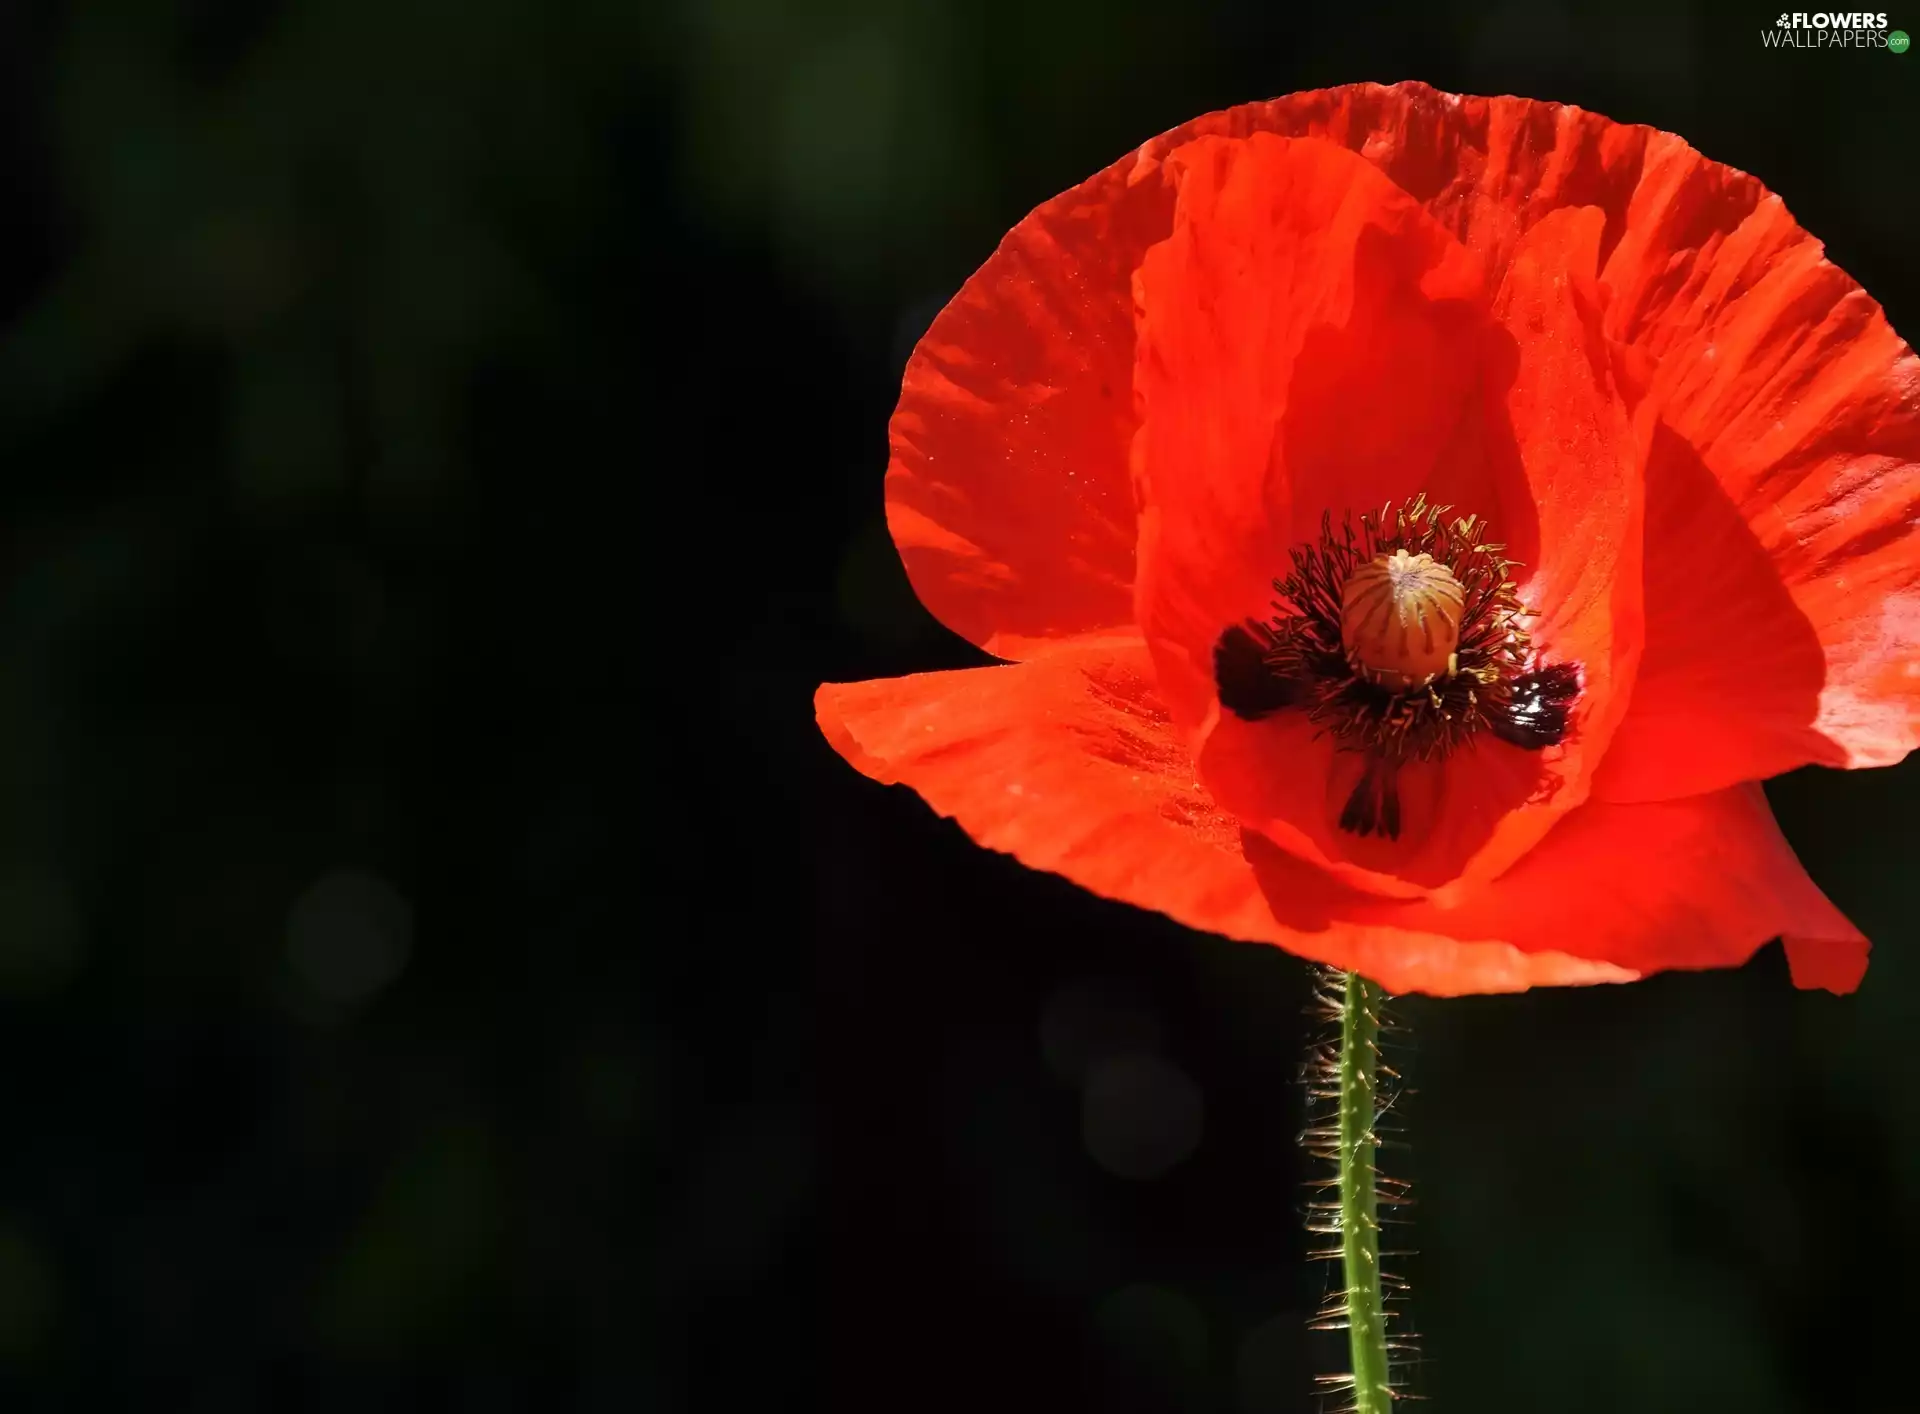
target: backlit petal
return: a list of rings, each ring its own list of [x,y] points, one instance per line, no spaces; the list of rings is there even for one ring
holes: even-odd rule
[[[1037,209],[1013,230],[934,322],[910,358],[891,428],[886,493],[889,526],[917,595],[949,627],[1000,657],[1029,657],[1053,639],[1130,624],[1136,526],[1126,456],[1133,423],[1131,274],[1147,244],[1164,234],[1172,200],[1158,182],[1130,187],[1123,171],[1112,168]]]
[[[1747,785],[1688,800],[1631,805],[1592,803],[1572,812],[1501,880],[1451,900],[1392,901],[1342,888],[1271,845],[1249,848],[1270,898],[1296,925],[1323,918],[1472,941],[1500,940],[1524,951],[1548,949],[1637,972],[1740,966],[1764,943],[1784,935],[1796,985],[1850,992],[1864,971],[1868,943],[1809,879],[1780,833],[1758,786]]]
[[[1475,940],[1334,919],[1316,911],[1313,897],[1275,900],[1244,849],[1245,831],[1206,797],[1151,686],[1151,664],[1138,642],[1069,643],[1033,662],[820,688],[816,713],[828,741],[851,763],[875,780],[908,785],[982,845],[1012,854],[1031,867],[1058,873],[1102,896],[1162,912],[1183,924],[1247,941],[1277,944],[1305,958],[1363,971],[1395,990],[1455,994],[1633,980],[1635,971],[1546,948],[1526,951],[1498,939]],[[1322,893],[1333,886],[1320,875],[1312,886]]]
[[[1598,787],[1612,799],[1657,799],[1778,773],[1808,762],[1845,766],[1891,765],[1920,741],[1920,361],[1889,327],[1881,310],[1756,181],[1709,163],[1673,140],[1651,157],[1627,231],[1604,273],[1615,289],[1610,331],[1652,355],[1650,399],[1665,423],[1649,466],[1647,659],[1630,716]]]
[[[1464,252],[1393,187],[1337,148],[1258,135],[1243,142],[1197,141],[1171,161],[1182,193],[1172,238],[1149,253],[1137,282],[1141,325],[1136,381],[1143,421],[1134,451],[1142,511],[1139,618],[1176,721],[1193,732],[1204,780],[1220,803],[1276,841],[1362,887],[1399,896],[1497,875],[1585,795],[1587,780],[1617,721],[1638,649],[1638,456],[1625,405],[1614,386],[1594,275],[1601,221],[1598,211],[1564,211],[1529,232],[1502,285],[1493,317],[1483,317]],[[1420,490],[1491,518],[1512,555],[1527,560],[1522,594],[1543,611],[1534,628],[1546,660],[1581,663],[1587,683],[1572,739],[1539,754],[1487,740],[1444,766],[1402,771],[1410,828],[1397,844],[1339,832],[1344,759],[1297,712],[1246,723],[1217,706],[1210,652],[1230,625],[1264,615],[1291,545],[1317,534],[1321,510],[1364,510]]]

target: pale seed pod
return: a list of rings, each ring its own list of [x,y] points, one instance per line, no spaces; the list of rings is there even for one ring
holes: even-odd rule
[[[1341,641],[1351,666],[1371,680],[1396,691],[1418,690],[1452,671],[1465,602],[1464,588],[1447,567],[1425,553],[1410,555],[1403,548],[1354,567],[1343,587],[1341,601]]]

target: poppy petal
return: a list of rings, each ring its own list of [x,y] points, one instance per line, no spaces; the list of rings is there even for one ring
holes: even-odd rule
[[[1537,563],[1518,572],[1520,598],[1536,613],[1527,625],[1539,663],[1579,665],[1582,687],[1566,742],[1541,752],[1538,781],[1527,805],[1504,816],[1465,872],[1480,879],[1496,876],[1534,845],[1560,815],[1580,804],[1628,706],[1643,646],[1644,620],[1640,563],[1644,506],[1641,444],[1614,374],[1615,358],[1601,330],[1605,296],[1595,280],[1604,214],[1594,206],[1555,210],[1520,237],[1496,300],[1496,315],[1515,343],[1517,363],[1503,402],[1536,515]]]
[[[1394,84],[1361,83],[1303,92],[1207,114],[1146,143],[1128,163],[1135,181],[1181,146],[1205,136],[1243,137],[1258,132],[1322,139],[1356,152],[1426,208],[1436,221],[1471,251],[1489,284],[1497,286],[1522,236],[1549,213],[1567,207],[1596,207],[1605,213],[1604,254],[1619,239],[1652,142],[1685,143],[1645,126],[1623,124],[1571,105],[1509,96],[1486,97],[1445,93],[1419,81]]]
[[[1328,793],[1333,746],[1297,711],[1250,723],[1219,710],[1212,650],[1228,628],[1270,614],[1273,586],[1296,542],[1318,536],[1323,513],[1339,519],[1424,490],[1453,501],[1492,499],[1484,458],[1448,455],[1476,407],[1480,365],[1493,329],[1471,260],[1413,201],[1364,161],[1333,144],[1256,134],[1243,140],[1203,139],[1179,149],[1166,165],[1180,193],[1171,237],[1148,253],[1134,284],[1139,312],[1135,388],[1142,421],[1132,450],[1141,516],[1136,612],[1173,718],[1201,747],[1201,772],[1214,796],[1240,817],[1306,857],[1392,892],[1419,888],[1350,860]]]
[[[982,845],[1012,854],[1028,866],[1055,872],[1102,896],[1165,913],[1185,925],[1249,941],[1278,944],[1299,956],[1365,972],[1395,991],[1458,994],[1634,980],[1635,971],[1545,948],[1528,952],[1501,940],[1478,941],[1337,920],[1301,908],[1302,928],[1282,924],[1243,843],[1252,838],[1201,789],[1153,686],[1149,656],[1139,642],[1082,640],[1026,663],[820,687],[814,702],[823,734],[843,757],[874,780],[908,785]],[[1322,876],[1311,883],[1318,894],[1335,887]]]
[[[1784,935],[1795,985],[1845,992],[1857,985],[1866,963],[1867,941],[1810,880],[1779,831],[1759,786],[1750,784],[1691,799],[1631,805],[1592,802],[1566,816],[1546,839],[1497,882],[1453,899],[1391,900],[1320,883],[1326,876],[1270,845],[1249,849],[1276,908],[1307,910],[1346,921],[1475,940],[1500,939],[1524,950],[1548,948],[1644,974],[1662,970],[1740,966],[1764,943]]]
[[[942,622],[999,657],[1025,658],[1054,640],[1129,622],[1136,528],[1126,463],[1133,422],[1134,315],[1130,280],[1146,250],[1169,235],[1175,202],[1165,159],[1198,138],[1273,133],[1324,139],[1370,162],[1474,250],[1474,264],[1497,277],[1514,242],[1533,218],[1560,205],[1605,201],[1611,222],[1626,200],[1648,129],[1622,127],[1580,110],[1519,99],[1459,98],[1420,84],[1362,84],[1298,94],[1208,114],[1161,135],[1028,214],[935,319],[909,359],[890,433],[887,520],[916,592]]]
[[[1273,578],[1286,570],[1290,546],[1318,532],[1322,514],[1373,509],[1384,499],[1456,490],[1429,484],[1469,398],[1486,323],[1476,275],[1464,252],[1406,195],[1366,162],[1329,143],[1257,134],[1243,141],[1209,138],[1184,146],[1167,164],[1180,193],[1171,236],[1148,253],[1135,280],[1138,324],[1134,386],[1141,420],[1132,455],[1141,520],[1136,612],[1176,721],[1197,732],[1213,713],[1212,649],[1227,627],[1269,615]]]
[[[1870,948],[1864,937],[1805,937],[1788,934],[1782,938],[1793,984],[1803,990],[1824,990],[1838,994],[1848,994],[1858,989],[1867,968]]]
[[[890,431],[891,458],[885,485],[889,526],[917,595],[944,624],[1000,657],[1026,658],[1057,638],[1129,625],[1136,527],[1126,454],[1133,423],[1131,274],[1148,244],[1164,235],[1172,199],[1156,182],[1132,187],[1117,165],[1037,209],[1014,228],[935,320],[910,357]]]
[[[845,758],[876,781],[907,784],[976,840],[1112,899],[1159,911],[1188,926],[1283,947],[1304,957],[1362,971],[1393,991],[1446,995],[1625,980],[1659,969],[1738,965],[1767,940],[1785,933],[1796,984],[1845,991],[1858,983],[1866,942],[1805,877],[1756,787],[1740,787],[1696,800],[1633,806],[1589,805],[1573,813],[1506,877],[1447,908],[1433,899],[1397,903],[1350,889],[1232,821],[1201,789],[1151,684],[1150,659],[1137,641],[1075,642],[1036,662],[820,688],[815,707],[824,734]]]
[[[1494,324],[1461,316],[1472,281],[1460,273],[1463,253],[1390,186],[1344,169],[1359,164],[1328,145],[1257,136],[1241,143],[1195,142],[1171,159],[1182,186],[1173,237],[1149,253],[1137,282],[1141,313],[1136,386],[1143,416],[1134,456],[1142,510],[1138,614],[1176,722],[1193,729],[1203,776],[1217,800],[1279,843],[1358,886],[1396,897],[1498,875],[1580,800],[1622,709],[1638,650],[1638,451],[1599,325],[1602,299],[1593,279],[1603,218],[1591,208],[1556,212],[1524,237],[1497,298]],[[1424,823],[1396,844],[1344,835],[1336,827],[1344,793],[1329,788],[1343,759],[1299,712],[1248,722],[1218,709],[1209,654],[1226,629],[1263,610],[1291,542],[1315,532],[1322,510],[1347,511],[1340,485],[1310,459],[1298,485],[1292,475],[1296,420],[1339,432],[1369,422],[1385,427],[1354,436],[1363,449],[1384,446],[1412,481],[1392,485],[1362,462],[1356,485],[1369,500],[1431,488],[1442,501],[1473,493],[1472,472],[1445,486],[1428,483],[1450,467],[1476,466],[1482,495],[1506,509],[1522,554],[1537,561],[1520,591],[1542,613],[1533,630],[1547,661],[1580,663],[1585,684],[1573,738],[1540,754],[1489,741],[1456,758],[1429,788]],[[1368,397],[1407,385],[1388,358],[1371,387],[1364,363],[1302,358],[1323,318],[1355,342],[1452,358],[1469,377],[1446,382],[1454,405],[1410,399],[1398,418]],[[1462,413],[1482,427],[1469,455],[1450,459],[1438,447],[1460,447]],[[1340,400],[1323,369],[1347,367],[1362,390]],[[1295,398],[1295,366],[1306,362],[1318,397]],[[1357,254],[1369,243],[1398,260]]]
[[[1633,311],[1639,329],[1674,291],[1657,281],[1662,255],[1684,263],[1684,241],[1715,248],[1714,221],[1739,218],[1739,210],[1712,192],[1678,201],[1671,172],[1690,165],[1704,183],[1766,195],[1753,180],[1702,158],[1678,138],[1565,105],[1518,98],[1460,96],[1407,83],[1351,85],[1296,94],[1203,115],[1151,140],[1024,218],[935,320],[910,359],[893,423],[887,497],[889,523],[919,597],[948,626],[1001,657],[1028,657],[1052,640],[1127,623],[1136,530],[1126,454],[1134,423],[1132,276],[1145,252],[1170,233],[1175,200],[1167,159],[1196,140],[1268,133],[1327,141],[1372,164],[1466,247],[1489,289],[1499,283],[1521,238],[1548,214],[1566,207],[1594,207],[1605,213],[1601,246],[1609,281],[1625,276],[1625,251],[1647,271],[1608,332]]]
[[[1648,461],[1647,655],[1631,712],[1597,787],[1610,799],[1658,799],[1779,773],[1803,764],[1876,766],[1894,763],[1920,742],[1920,360],[1893,332],[1880,309],[1758,183],[1683,151],[1651,171],[1636,202],[1646,208],[1606,267],[1617,294],[1609,321],[1615,333],[1654,355],[1651,398],[1664,420]]]
[[[1817,633],[1795,602],[1773,558],[1754,536],[1741,512],[1691,446],[1662,423],[1655,428],[1646,467],[1645,649],[1630,707],[1593,784],[1597,798],[1627,802],[1679,798],[1781,773],[1806,763],[1844,765],[1844,752],[1814,728],[1828,667]]]
[[[1026,665],[820,689],[818,718],[835,747],[870,776],[909,783],[983,843],[1184,922],[1366,971],[1394,990],[1444,993],[1629,978],[1660,967],[1727,965],[1779,933],[1797,985],[1849,990],[1863,972],[1868,945],[1801,873],[1756,788],[1730,783],[1809,761],[1887,765],[1920,739],[1920,365],[1867,298],[1755,180],[1703,159],[1680,139],[1557,104],[1451,95],[1410,85],[1352,85],[1209,114],[1155,139],[1028,217],[936,320],[911,360],[892,430],[888,521],[922,601],[975,643]],[[1342,879],[1305,861],[1324,850],[1301,829],[1350,763],[1284,713],[1264,735],[1216,708],[1208,660],[1184,645],[1200,621],[1251,596],[1252,532],[1135,515],[1134,493],[1155,481],[1135,411],[1149,407],[1133,289],[1146,254],[1175,233],[1176,188],[1266,132],[1358,154],[1427,215],[1350,177],[1366,214],[1341,274],[1364,290],[1418,272],[1414,299],[1386,305],[1376,331],[1403,335],[1422,395],[1380,413],[1356,375],[1393,364],[1362,320],[1344,345],[1330,320],[1295,391],[1346,416],[1269,428],[1269,460],[1190,496],[1257,502],[1267,540],[1292,538],[1296,515],[1387,475],[1387,450],[1418,425],[1434,482],[1474,482],[1537,577],[1527,593],[1564,605],[1538,626],[1542,647],[1602,671],[1570,749],[1546,761],[1482,739],[1461,781],[1430,775],[1422,784],[1430,810],[1455,812],[1442,837],[1478,841],[1452,882],[1341,861]],[[1636,409],[1646,471],[1644,536],[1634,498],[1616,537],[1564,512],[1594,496],[1602,519],[1620,516],[1603,473],[1621,457],[1621,402]],[[1154,600],[1153,561],[1184,535],[1189,550],[1229,550],[1216,585],[1193,576],[1167,596],[1151,650],[1129,636],[1135,607]],[[1492,288],[1516,353],[1511,381],[1451,343]],[[1470,366],[1509,418],[1439,418]],[[1509,492],[1515,473],[1562,478],[1533,525]],[[1258,418],[1197,418],[1187,430],[1225,443],[1256,441]],[[1528,782],[1561,787],[1557,805],[1512,808],[1507,793]],[[1583,572],[1586,553],[1617,553],[1613,593]],[[1302,192],[1338,166],[1325,151],[1297,159]],[[1253,358],[1231,376],[1276,387],[1274,366]],[[1224,810],[1199,780],[1255,794]],[[1278,466],[1286,516],[1263,499]],[[1597,347],[1625,391],[1609,400]],[[1630,557],[1645,544],[1644,608]],[[1196,735],[1205,742],[1204,778],[1186,753]],[[1585,806],[1586,772],[1613,736]]]

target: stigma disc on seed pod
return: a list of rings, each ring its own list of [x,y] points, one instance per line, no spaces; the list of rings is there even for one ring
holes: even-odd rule
[[[1341,635],[1344,651],[1355,670],[1385,687],[1401,691],[1421,688],[1452,671],[1465,603],[1464,588],[1447,567],[1426,553],[1412,554],[1402,549],[1377,555],[1352,569],[1341,596]]]

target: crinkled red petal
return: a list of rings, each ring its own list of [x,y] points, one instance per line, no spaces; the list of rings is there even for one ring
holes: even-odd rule
[[[1364,972],[1393,991],[1445,995],[1624,980],[1658,969],[1736,965],[1771,937],[1786,934],[1796,983],[1848,991],[1864,966],[1866,943],[1804,877],[1755,788],[1741,788],[1688,802],[1635,806],[1590,805],[1572,815],[1506,877],[1447,908],[1430,899],[1398,903],[1353,890],[1238,825],[1201,787],[1152,685],[1150,659],[1139,642],[1083,639],[1031,663],[821,687],[815,707],[824,735],[845,758],[875,780],[908,785],[977,841],[1110,898],[1162,912],[1189,926],[1283,947],[1301,956]]]
[[[1362,155],[1467,247],[1493,289],[1532,228],[1567,207],[1597,210],[1606,332],[1648,386],[1649,404],[1665,422],[1651,449],[1648,664],[1598,790],[1622,800],[1690,793],[1811,761],[1864,766],[1895,761],[1920,739],[1920,367],[1877,308],[1756,180],[1701,157],[1679,138],[1551,102],[1449,95],[1415,83],[1330,88],[1209,114],[1160,136],[1028,216],[934,323],[910,363],[893,432],[888,518],[921,598],[950,626],[1002,656],[1026,657],[1059,637],[1127,624],[1136,530],[1125,465],[1134,405],[1132,275],[1145,251],[1171,231],[1174,196],[1166,159],[1197,138],[1271,133],[1324,139]],[[1693,500],[1700,472],[1722,488],[1726,506]],[[1729,601],[1759,605],[1735,624],[1721,611]]]
[[[1220,802],[1278,842],[1359,885],[1399,896],[1497,875],[1579,801],[1624,705],[1638,651],[1638,452],[1599,324],[1601,301],[1593,280],[1601,222],[1597,210],[1561,211],[1526,235],[1489,312],[1470,255],[1374,168],[1330,143],[1257,135],[1242,141],[1200,139],[1169,162],[1181,194],[1171,237],[1149,253],[1135,282],[1140,324],[1136,386],[1142,420],[1133,455],[1142,516],[1138,617],[1176,721],[1193,734],[1204,779]],[[1532,626],[1545,661],[1580,663],[1586,684],[1569,742],[1534,754],[1491,740],[1439,767],[1402,772],[1410,828],[1400,841],[1358,840],[1336,828],[1348,780],[1333,749],[1298,712],[1248,723],[1219,708],[1212,673],[1213,647],[1232,625],[1266,616],[1290,546],[1318,535],[1321,509],[1360,512],[1421,492],[1488,517],[1523,569],[1522,595],[1543,612]]]
[[[1890,765],[1920,742],[1920,359],[1893,333],[1880,309],[1760,185],[1664,137],[1650,154],[1622,237],[1602,275],[1613,289],[1609,331],[1649,355],[1649,402],[1662,421],[1647,464],[1647,652],[1633,708],[1596,787],[1610,799],[1662,799],[1772,775],[1809,762],[1841,766]]]

